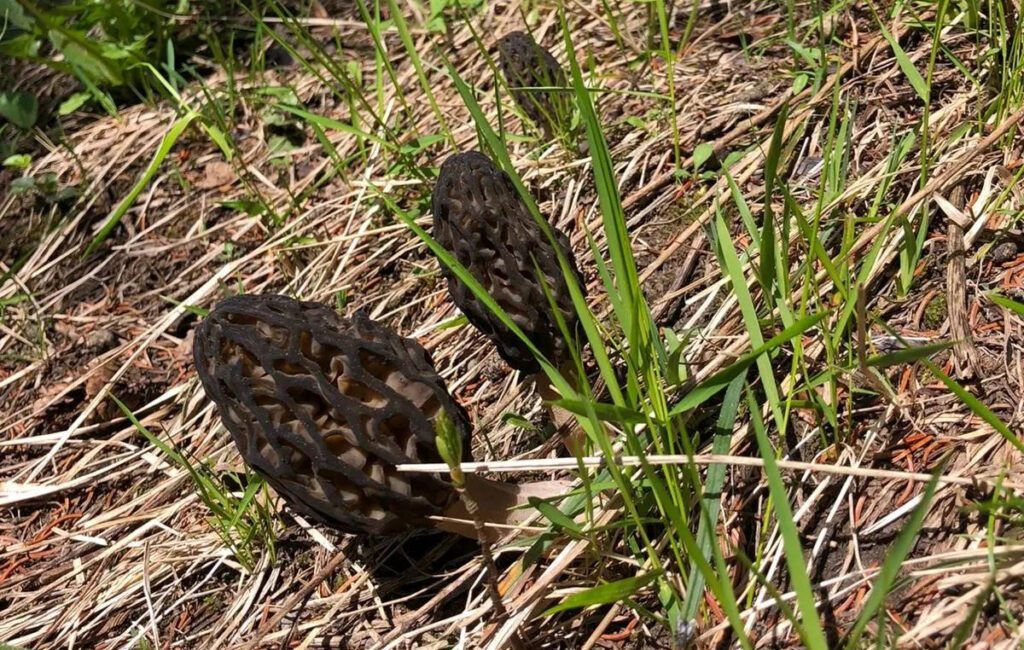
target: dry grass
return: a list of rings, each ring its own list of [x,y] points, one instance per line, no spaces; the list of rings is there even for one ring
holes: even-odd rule
[[[389,172],[390,160],[376,149],[357,173],[318,185],[332,161],[312,137],[285,161],[275,160],[259,111],[242,94],[232,138],[239,154],[230,164],[197,128],[189,131],[104,247],[83,260],[83,249],[146,164],[176,114],[168,105],[126,107],[116,118],[81,116],[65,123],[66,143],[39,142],[47,150],[31,167],[81,189],[77,202],[53,205],[33,197],[4,198],[1,205],[0,438],[0,641],[27,647],[417,647],[496,647],[516,633],[532,648],[669,647],[668,634],[620,605],[540,619],[538,612],[593,580],[596,565],[617,576],[637,569],[621,548],[565,538],[504,597],[511,618],[496,630],[474,547],[440,537],[369,542],[344,538],[283,511],[275,559],[258,547],[254,570],[246,572],[211,526],[188,473],[154,448],[108,399],[124,400],[148,430],[219,474],[241,471],[240,460],[191,370],[192,305],[207,308],[232,291],[278,291],[331,304],[339,293],[430,349],[448,384],[478,424],[478,459],[532,458],[543,444],[535,432],[504,424],[503,412],[541,420],[540,402],[470,327],[439,328],[455,315],[430,254],[374,197],[372,185],[401,197],[429,195],[427,183]],[[986,648],[1019,647],[1024,550],[1013,518],[991,519],[972,507],[989,493],[958,478],[1021,485],[1019,452],[919,365],[889,369],[896,399],[864,398],[842,413],[848,433],[842,446],[824,445],[814,410],[794,409],[785,457],[813,464],[789,468],[791,498],[824,621],[839,629],[855,615],[921,485],[909,475],[930,471],[946,456],[945,476],[885,617],[901,629],[900,647],[935,647],[946,644],[983,595],[986,603],[969,636]],[[997,213],[980,210],[1020,165],[1017,111],[988,126],[989,137],[953,137],[987,100],[951,66],[938,67],[929,129],[938,162],[925,191],[912,155],[894,176],[895,209],[908,215],[923,202],[936,213],[911,294],[898,298],[894,281],[901,229],[893,229],[871,276],[869,310],[910,341],[949,340],[951,307],[971,333],[970,362],[957,367],[965,385],[1016,432],[1024,421],[1024,321],[983,296],[991,288],[1019,297],[1024,281],[1021,248],[996,256],[992,233],[1014,226],[1022,204],[1013,187]],[[913,126],[922,107],[868,13],[857,9],[841,14],[843,41],[830,52],[838,58],[820,92],[792,94],[784,45],[748,58],[738,44],[738,32],[753,41],[786,29],[775,3],[737,3],[736,11],[703,16],[674,71],[682,151],[712,141],[720,153],[750,149],[729,170],[750,206],[761,205],[763,164],[778,109],[789,101],[788,133],[803,132],[789,181],[810,202],[834,88],[861,108],[850,134],[847,189],[825,208],[825,219],[864,208],[883,179],[893,144]],[[678,331],[694,331],[686,356],[700,380],[751,348],[735,299],[704,232],[716,206],[731,202],[726,180],[673,182],[673,142],[657,98],[604,92],[598,98],[651,308]],[[573,236],[598,314],[607,313],[583,229],[600,230],[588,160],[526,142],[510,147],[517,167],[546,214]],[[726,482],[719,536],[736,546],[761,549],[760,568],[773,581],[785,566],[777,528],[758,519],[768,493],[759,472],[735,463]],[[635,52],[619,49],[608,33],[599,1],[568,6],[576,47],[592,54],[603,89],[667,92],[664,65],[629,66]],[[768,648],[799,644],[770,594],[734,563],[732,576],[752,637]],[[460,150],[477,146],[472,121],[430,44],[443,45],[443,36],[414,32],[432,87]],[[240,89],[289,84],[311,111],[343,121],[351,118],[317,78],[295,67],[237,80]],[[933,195],[952,201],[954,186],[978,209],[961,230],[964,267],[948,286],[947,223]],[[491,76],[466,27],[455,24],[447,50],[463,78],[489,89]],[[424,134],[439,129],[395,34],[388,34],[394,64]],[[709,596],[697,641],[702,648],[728,642],[728,624]],[[519,26],[518,14],[493,6],[472,22],[480,33],[496,36]],[[280,226],[224,205],[257,194],[287,219]],[[931,42],[904,23],[890,26],[914,61],[927,60]],[[369,33],[355,15],[341,15],[335,26],[343,42],[366,45]],[[620,23],[628,44],[643,48],[646,17],[639,8]],[[952,33],[945,45],[969,64],[984,45]],[[328,132],[341,157],[356,156],[362,145],[351,134]],[[749,422],[737,422],[732,454],[750,456]],[[547,44],[558,42],[557,19],[552,12],[534,30]],[[807,365],[828,365],[820,342],[805,341]],[[436,166],[449,152],[441,143],[420,154],[422,166]],[[794,296],[834,291],[823,272],[814,286],[794,287]],[[865,225],[854,250],[863,253],[882,231]],[[878,350],[893,342],[889,333],[874,327],[865,336]],[[620,513],[614,500],[602,503],[598,521],[614,521]],[[226,85],[220,72],[205,81],[215,93]],[[391,85],[383,88],[387,108],[399,111]],[[850,376],[848,389],[867,386],[863,376]],[[496,122],[493,92],[483,102]],[[947,352],[935,360],[954,369]],[[650,129],[624,121],[639,116]]]

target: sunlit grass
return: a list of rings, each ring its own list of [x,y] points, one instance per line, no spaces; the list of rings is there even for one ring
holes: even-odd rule
[[[558,617],[594,605],[617,603],[680,638],[712,621],[706,601],[716,602],[738,645],[751,649],[749,611],[771,601],[805,648],[858,647],[899,633],[884,615],[888,595],[899,585],[901,564],[910,554],[938,484],[927,484],[876,574],[854,620],[838,635],[821,620],[818,585],[810,577],[806,533],[781,466],[798,413],[812,422],[815,450],[836,458],[861,430],[855,419],[856,400],[892,403],[898,392],[883,369],[913,363],[1017,450],[1024,442],[973,391],[929,359],[949,346],[945,342],[878,355],[871,347],[871,329],[891,330],[871,300],[882,290],[908,297],[918,286],[936,213],[929,201],[900,213],[906,188],[924,189],[961,139],[975,136],[1020,108],[1024,95],[1024,36],[1019,16],[1007,15],[1005,2],[974,0],[926,3],[869,4],[872,28],[885,39],[898,82],[911,90],[916,113],[906,131],[889,137],[883,162],[864,179],[853,169],[858,125],[866,108],[838,82],[809,116],[798,103],[783,107],[767,127],[755,192],[733,173],[739,154],[702,179],[718,188],[703,229],[727,290],[722,292],[745,350],[699,382],[687,365],[694,335],[658,328],[644,290],[603,121],[596,106],[603,94],[600,77],[579,64],[588,58],[562,13],[557,34],[567,62],[576,123],[587,141],[583,178],[594,186],[600,219],[598,231],[584,233],[600,285],[590,304],[561,258],[587,352],[573,360],[580,385],[571,384],[548,360],[540,359],[544,371],[565,398],[558,405],[576,414],[593,450],[610,459],[622,453],[640,457],[639,467],[577,468],[581,488],[565,498],[535,504],[551,529],[527,551],[522,562],[536,562],[565,538],[627,555],[636,571],[594,571],[594,580],[544,607],[543,616]],[[85,252],[96,252],[167,163],[172,148],[194,131],[213,141],[224,158],[246,168],[232,137],[238,105],[270,111],[308,131],[330,164],[305,193],[271,201],[257,182],[245,186],[270,229],[278,228],[332,180],[355,185],[368,165],[413,189],[389,192],[373,184],[374,201],[408,228],[525,342],[532,345],[471,274],[431,238],[422,210],[437,162],[455,151],[457,124],[437,79],[450,81],[478,136],[473,146],[489,153],[515,184],[541,229],[550,228],[516,169],[523,147],[534,157],[551,143],[505,130],[509,91],[488,52],[491,34],[471,32],[493,82],[498,123],[489,120],[490,101],[439,46],[419,52],[425,28],[395,0],[358,0],[356,7],[374,49],[367,64],[330,53],[284,5],[270,0],[267,17],[251,12],[257,42],[268,37],[292,56],[299,70],[317,80],[342,117],[322,105],[304,104],[291,86],[272,84],[258,43],[248,63],[240,62],[229,33],[210,39],[211,56],[228,75],[217,89],[193,80],[200,92],[182,98],[183,75],[145,66],[147,85],[179,109],[148,165],[101,224]],[[211,524],[242,566],[251,570],[260,544],[273,552],[272,528],[254,476],[229,489],[206,467],[144,429],[126,409],[140,434],[188,474],[212,515]],[[760,57],[776,46],[785,52],[791,94],[821,89],[846,52],[835,27],[853,2],[814,3],[815,13],[799,3],[783,2],[779,28],[744,51]],[[722,494],[729,489],[726,467],[643,463],[648,453],[691,455],[708,449],[722,455],[742,444],[764,462],[764,490],[752,516],[757,536],[743,547],[723,533]],[[663,106],[674,107],[680,95],[673,63],[685,54],[698,20],[699,1],[694,0],[684,22],[670,25],[669,4],[658,0],[646,6],[648,51],[636,53],[667,66]],[[952,133],[933,134],[937,70],[960,70],[979,96],[976,107]],[[985,46],[982,65],[957,59],[940,37],[951,28],[964,29]],[[897,17],[931,39],[926,56],[914,58],[893,32]],[[603,2],[605,23],[621,52],[634,41],[616,3]],[[676,173],[687,156],[676,110],[667,118]],[[443,15],[450,25],[473,26],[475,9],[458,7]],[[1006,313],[1024,314],[1021,302],[997,292],[987,298]],[[802,156],[815,158],[816,169],[803,180],[792,171]],[[986,506],[993,518],[1014,507],[1005,493]],[[1011,196],[1010,186],[992,195],[988,208],[999,209]],[[353,153],[343,153],[334,143],[342,136],[357,143]],[[402,56],[411,65],[404,88],[399,75]],[[801,148],[813,132],[816,149],[805,156]],[[559,142],[572,157],[579,152],[570,138]],[[614,525],[598,520],[607,511],[618,512]],[[956,633],[961,642],[971,635],[966,623]],[[262,84],[238,83],[247,76]]]

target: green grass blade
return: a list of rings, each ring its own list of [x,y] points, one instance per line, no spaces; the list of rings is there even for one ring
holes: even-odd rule
[[[789,497],[775,458],[776,452],[768,438],[760,416],[760,406],[749,389],[747,395],[758,447],[764,464],[764,469],[776,514],[776,519],[782,539],[784,554],[789,571],[790,581],[796,594],[801,618],[798,624],[794,622],[805,646],[811,650],[828,650],[828,644],[819,620],[814,594],[804,557],[800,537],[789,501]]]
[[[169,130],[162,139],[153,158],[142,175],[129,192],[107,218],[100,230],[87,247],[84,253],[83,257],[90,255],[100,246],[117,226],[124,215],[133,204],[141,193],[149,184],[174,145],[193,120],[198,117],[198,113],[189,113],[174,122]]]
[[[655,570],[646,573],[593,587],[567,597],[564,601],[542,613],[542,616],[548,616],[563,611],[616,602],[632,596],[661,576],[663,572]]]
[[[763,344],[743,356],[728,367],[713,375],[692,390],[669,412],[669,416],[674,416],[695,408],[726,387],[738,375],[744,371],[762,356],[778,347],[782,344],[801,335],[814,326],[827,316],[827,312],[817,312],[802,318]]]
[[[712,553],[719,553],[714,538],[721,502],[721,490],[724,483],[727,467],[723,464],[715,464],[707,467],[707,474],[701,506],[702,510],[696,538],[704,558],[711,558]],[[713,454],[727,454],[731,448],[732,432],[738,411],[746,376],[745,371],[735,377],[728,386],[719,414],[712,450]],[[687,593],[683,608],[683,617],[688,620],[696,617],[703,596],[704,584],[704,576],[695,563],[691,563],[690,578],[687,584]]]
[[[926,358],[932,355],[952,347],[953,342],[940,342],[938,343],[906,348],[881,355],[876,355],[871,357],[866,360],[866,365],[870,367],[886,367],[899,364],[911,363],[920,359]]]
[[[578,536],[582,536],[584,532],[581,526],[575,520],[568,516],[552,504],[536,497],[529,497],[527,502],[553,524]]]
[[[399,36],[413,65],[422,90],[426,96],[442,130],[453,148],[456,144],[455,140],[434,95],[431,85],[426,76],[423,66],[401,9],[394,0],[387,0],[390,11],[391,17],[398,31]]]
[[[752,345],[758,347],[764,344],[756,308],[751,297],[738,255],[732,244],[731,237],[720,210],[718,209],[715,220],[716,239],[726,267],[726,271],[739,305]],[[780,397],[770,359],[766,354],[758,357],[756,362],[768,403],[779,430],[784,429],[784,418],[780,409]]]
[[[1024,316],[1024,304],[1013,300],[994,292],[989,292],[984,294],[995,303],[1019,315]]]
[[[565,18],[564,7],[560,7],[559,14],[573,83],[582,120],[585,127],[587,140],[609,254],[612,261],[613,278],[622,302],[622,311],[617,315],[631,344],[635,346],[639,338],[645,335],[639,329],[652,327],[640,286],[639,278],[615,178],[608,148],[591,98],[584,85],[575,50]]]
[[[900,45],[898,41],[885,26],[880,20],[878,24],[883,36],[889,44],[897,61],[899,67],[921,100],[926,103],[929,102],[930,92],[929,86],[909,57]]]
[[[586,417],[591,413],[595,414],[597,418],[604,421],[631,424],[647,424],[647,417],[638,411],[617,405],[591,401],[585,402],[578,400],[560,399],[551,403],[575,414]]]
[[[336,131],[353,135],[360,139],[371,141],[390,151],[395,151],[395,145],[390,141],[341,121],[313,113],[302,108],[285,103],[277,103],[275,108],[292,114],[312,124],[324,129]]]
[[[926,359],[922,359],[921,363],[924,365],[970,408],[972,412],[990,425],[1011,444],[1020,451],[1024,453],[1024,442],[984,404],[952,378],[947,375],[934,363]]]

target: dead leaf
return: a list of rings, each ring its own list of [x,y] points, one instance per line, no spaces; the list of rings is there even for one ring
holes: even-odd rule
[[[91,371],[87,377],[85,383],[86,401],[92,400],[107,384],[114,375],[114,369],[112,363],[106,363]]]
[[[197,189],[213,189],[233,183],[237,178],[234,169],[229,163],[217,160],[211,162],[204,167],[202,174],[199,178],[195,180],[194,184]]]

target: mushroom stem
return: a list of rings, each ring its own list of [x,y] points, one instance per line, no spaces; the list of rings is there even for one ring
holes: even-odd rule
[[[531,508],[522,508],[533,497],[544,499],[564,494],[571,487],[571,482],[564,480],[543,481],[519,485],[500,482],[467,473],[464,477],[466,494],[477,506],[477,515],[486,523],[495,525],[486,529],[490,541],[496,541],[506,532],[502,527],[514,527],[526,523],[536,512]],[[436,528],[476,539],[478,535],[471,515],[463,499],[457,499],[445,510],[442,516],[431,517]]]
[[[576,415],[556,405],[548,405],[548,411],[556,430],[556,435],[560,436],[567,451],[574,456],[582,455],[585,450],[586,434],[580,426]],[[537,392],[545,402],[552,402],[562,399],[562,395],[544,372],[538,372],[533,377]],[[574,370],[567,365],[561,368],[561,374],[575,391],[578,387],[579,383]]]

